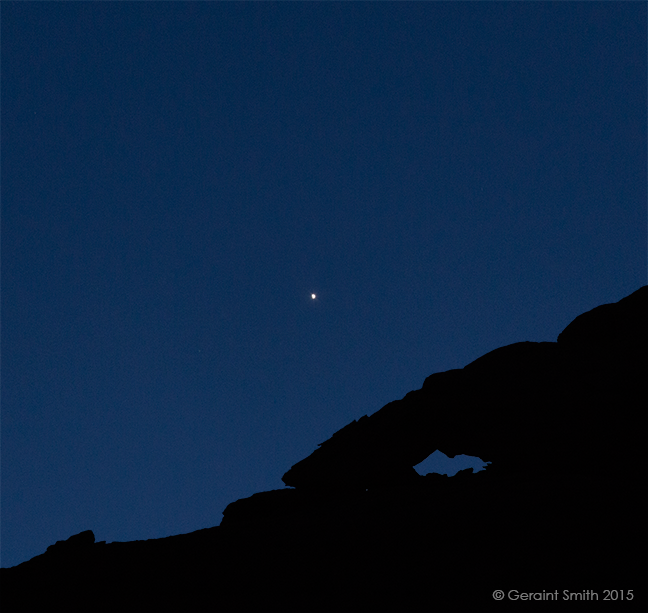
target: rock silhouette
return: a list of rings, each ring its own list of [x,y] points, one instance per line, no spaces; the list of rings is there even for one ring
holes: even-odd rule
[[[45,553],[10,569],[1,569],[3,611],[643,611],[648,610],[648,443],[648,286],[617,302],[598,307],[574,319],[554,342],[522,342],[496,349],[462,368],[430,375],[419,389],[344,427],[284,474],[285,489],[259,493],[226,506],[220,526],[162,539],[121,543],[96,543],[90,530],[49,547]],[[421,476],[412,468],[438,449],[451,457],[464,452],[492,463],[476,474],[470,468],[450,477],[434,474]],[[493,597],[496,589],[504,592],[502,601]]]
[[[63,556],[73,556],[89,550],[95,542],[94,534],[91,530],[87,530],[70,537],[64,541],[57,541],[55,544],[48,547],[46,552],[50,552],[52,555]]]

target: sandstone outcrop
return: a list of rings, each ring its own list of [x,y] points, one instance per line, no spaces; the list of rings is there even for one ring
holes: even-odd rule
[[[491,351],[463,368],[435,374],[426,379],[421,389],[409,393],[401,400],[390,403],[369,417],[365,416],[338,431],[309,456],[292,467],[282,478],[285,484],[299,489],[356,490],[390,486],[393,482],[417,478],[411,468],[439,449],[451,458],[462,452],[489,461],[513,475],[521,471],[540,479],[595,463],[603,448],[607,449],[606,465],[612,466],[608,455],[624,454],[628,444],[635,449],[644,445],[644,432],[639,429],[629,433],[625,419],[610,423],[611,412],[637,420],[638,383],[642,378],[641,367],[645,364],[648,333],[646,327],[647,287],[614,304],[601,306],[576,318],[559,336],[557,342],[520,342]],[[600,481],[601,475],[592,470],[580,476],[589,481]]]
[[[648,570],[648,286],[617,302],[600,306],[574,319],[553,342],[522,342],[496,349],[462,368],[430,375],[419,389],[344,427],[284,474],[285,489],[263,492],[227,505],[220,526],[162,539],[121,543],[95,543],[91,530],[76,535],[17,567],[1,570],[3,611],[594,611],[648,611],[646,577]],[[417,474],[413,467],[437,449],[452,457],[463,452],[492,463],[483,471],[463,470],[453,477]],[[527,600],[514,599],[508,593],[543,595]],[[504,590],[504,600],[494,599],[494,590]]]

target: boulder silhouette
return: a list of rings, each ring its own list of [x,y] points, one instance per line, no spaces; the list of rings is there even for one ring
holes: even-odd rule
[[[612,611],[647,611],[648,555],[648,286],[617,302],[598,307],[575,318],[553,342],[520,342],[491,351],[463,368],[429,375],[421,388],[344,427],[282,475],[286,489],[258,493],[227,505],[220,526],[168,538],[121,543],[96,543],[88,530],[11,569],[0,569],[2,611]],[[482,471],[463,470],[452,477],[434,474],[420,476],[413,468],[437,449],[450,456],[469,453],[491,463]]]
[[[70,537],[64,541],[58,541],[53,545],[47,546],[47,552],[59,556],[76,556],[81,555],[89,550],[95,542],[94,534],[90,529]]]

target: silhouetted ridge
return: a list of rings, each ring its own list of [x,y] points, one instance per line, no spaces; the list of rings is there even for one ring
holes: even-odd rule
[[[644,286],[625,298],[616,303],[601,305],[575,318],[559,335],[557,340],[561,347],[568,348],[581,353],[587,352],[604,353],[611,351],[621,351],[630,356],[646,350],[648,334],[647,320],[648,286]]]
[[[2,569],[2,611],[595,611],[648,611],[648,457],[648,286],[617,302],[597,307],[573,320],[553,342],[522,342],[495,349],[460,369],[431,374],[420,388],[339,430],[282,476],[289,488],[258,493],[227,505],[220,526],[162,539],[121,543],[96,543],[90,530],[48,547],[46,552],[11,569]],[[483,471],[462,470],[453,477],[434,474],[421,476],[412,468],[438,449],[450,457],[466,453],[492,463]],[[554,599],[494,600],[494,590],[557,594]],[[606,590],[616,590],[615,600],[605,600]],[[565,599],[563,590],[583,597]]]

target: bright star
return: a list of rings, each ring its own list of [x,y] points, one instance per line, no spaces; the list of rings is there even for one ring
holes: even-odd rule
[[[311,297],[313,300],[316,299],[316,294],[312,293],[314,294],[311,294]]]

